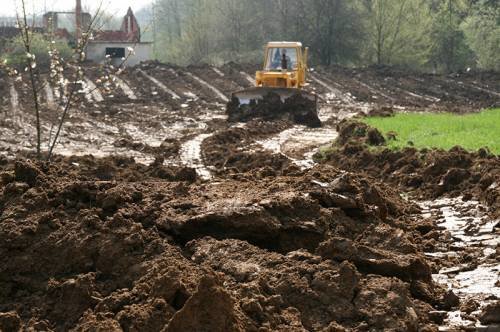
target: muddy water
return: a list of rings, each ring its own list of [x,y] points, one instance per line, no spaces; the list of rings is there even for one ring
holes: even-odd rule
[[[494,227],[500,221],[489,218],[485,212],[486,208],[476,201],[465,202],[460,198],[445,198],[433,201],[421,202],[424,217],[434,217],[443,231],[444,238],[448,239],[447,243],[442,243],[437,252],[427,253],[430,258],[436,257],[444,259],[461,259],[466,252],[474,254],[475,258],[470,262],[440,269],[439,273],[433,275],[434,280],[445,285],[450,289],[461,299],[461,303],[472,300],[479,302],[481,306],[469,316],[458,310],[449,312],[444,326],[439,329],[445,331],[452,330],[457,327],[481,327],[480,323],[472,318],[480,312],[481,308],[500,296],[499,278],[500,272],[500,264],[496,255],[496,249],[500,244],[500,231]]]
[[[208,179],[212,178],[211,173],[207,167],[203,163],[201,153],[201,145],[204,140],[214,134],[201,134],[190,140],[182,145],[180,153],[180,157],[181,163],[187,166],[194,168],[199,176],[204,179]]]
[[[312,155],[317,151],[319,147],[333,141],[338,135],[337,131],[334,128],[328,127],[312,129],[308,127],[298,125],[281,132],[275,136],[265,140],[256,142],[264,148],[275,153],[279,153],[283,154],[293,161],[297,165],[302,168],[309,168],[313,166]]]

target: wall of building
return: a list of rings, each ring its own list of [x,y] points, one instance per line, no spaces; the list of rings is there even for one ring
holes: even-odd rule
[[[138,64],[143,61],[151,60],[152,56],[152,43],[138,43],[116,42],[108,42],[94,41],[87,44],[86,55],[86,59],[92,61],[96,63],[104,63],[106,59],[106,48],[124,48],[126,57],[129,52],[127,47],[132,47],[134,50],[134,54],[130,55],[126,63],[126,66],[134,66]],[[122,62],[121,58],[115,58],[111,60],[113,65],[117,65]]]

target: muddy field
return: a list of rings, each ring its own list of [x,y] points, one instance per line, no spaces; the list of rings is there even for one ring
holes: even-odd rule
[[[114,82],[110,92],[99,86],[91,93],[81,95],[81,102],[71,110],[52,163],[33,161],[34,115],[26,82],[0,74],[0,330],[107,331],[416,331],[495,329],[500,324],[499,279],[500,158],[484,150],[469,153],[457,147],[451,151],[375,151],[365,146],[380,144],[378,134],[366,127],[366,136],[351,135],[360,124],[348,119],[366,115],[426,111],[476,112],[486,107],[500,105],[499,73],[471,73],[446,76],[414,74],[386,68],[352,69],[337,68],[313,70],[308,89],[318,94],[320,127],[303,126],[287,119],[254,118],[244,123],[228,121],[224,108],[233,91],[250,86],[256,66],[231,63],[221,67],[193,66],[184,68],[151,62],[126,70]],[[43,141],[54,134],[53,122],[59,113],[57,90],[49,83],[42,91]],[[90,66],[86,72],[89,87],[102,73]],[[334,143],[337,148],[326,156],[317,154],[319,147]]]

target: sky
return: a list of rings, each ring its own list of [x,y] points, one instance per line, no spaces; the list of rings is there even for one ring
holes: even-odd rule
[[[68,11],[74,9],[76,1],[72,0],[25,0],[28,13],[44,14],[45,10],[50,11]],[[111,14],[121,16],[125,15],[128,8],[130,6],[134,12],[135,12],[146,6],[150,6],[153,0],[103,0],[103,7],[105,11]],[[0,16],[15,16],[16,8],[20,8],[21,0],[0,0]],[[90,13],[94,12],[101,0],[82,0],[82,7],[86,10],[90,9]]]

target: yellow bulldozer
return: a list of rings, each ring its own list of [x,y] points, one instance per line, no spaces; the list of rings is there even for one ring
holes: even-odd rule
[[[296,122],[314,126],[321,125],[317,116],[317,96],[303,89],[307,86],[306,82],[308,47],[304,48],[300,42],[268,42],[265,48],[264,65],[262,70],[256,72],[255,86],[232,93],[232,98],[228,105],[228,113],[230,120],[243,120],[254,117],[273,118],[286,116]]]

